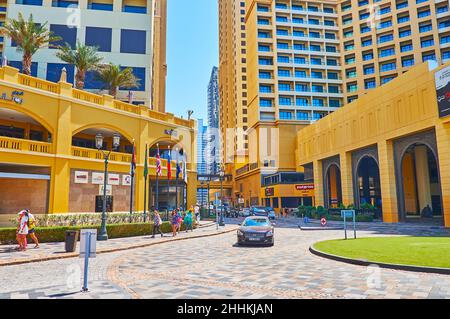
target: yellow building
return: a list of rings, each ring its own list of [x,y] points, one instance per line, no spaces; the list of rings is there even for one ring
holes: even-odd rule
[[[159,206],[175,206],[175,160],[185,158],[187,165],[187,204],[191,205],[196,203],[196,169],[195,164],[196,142],[195,121],[178,118],[172,114],[153,111],[146,106],[138,106],[115,100],[110,95],[98,95],[72,88],[71,84],[62,81],[55,83],[20,74],[16,68],[4,67],[0,69],[0,214],[14,214],[20,209],[29,208],[36,213],[95,212],[96,201],[101,193],[104,165],[103,154],[95,148],[95,136],[100,133],[104,138],[104,148],[111,149],[113,135],[120,134],[120,146],[111,153],[109,162],[108,189],[113,197],[113,211],[129,211],[130,183],[129,178],[132,142],[136,145],[137,167],[135,181],[135,195],[134,210],[143,212],[144,198],[144,183],[143,170],[146,145],[150,151],[150,177],[148,186],[149,206],[155,206],[155,163],[156,147],[158,143],[163,159],[168,151],[168,147],[179,152],[172,152],[172,179],[170,183],[170,197],[167,191],[167,160],[162,160],[163,171],[159,181],[160,193]],[[178,204],[182,202],[182,192],[186,187],[180,179],[178,193]]]
[[[450,76],[450,63],[432,70],[434,63],[423,63],[385,85],[370,92],[316,123],[298,132],[297,137],[297,166],[300,171],[308,172],[308,179],[314,180],[316,206],[335,207],[340,204],[360,206],[365,203],[372,204],[382,209],[382,217],[385,222],[433,220],[450,228],[450,123],[449,110],[444,113],[444,103],[448,103],[448,85],[441,88],[438,108],[436,72],[440,72],[439,77],[445,72],[448,80]]]
[[[309,172],[299,171],[295,164],[295,144],[298,131],[338,110],[344,105],[403,74],[413,66],[429,60],[435,60],[439,65],[450,59],[450,14],[448,1],[364,0],[314,0],[310,1],[292,0],[245,0],[245,41],[241,41],[237,32],[232,32],[230,18],[240,9],[236,1],[219,1],[219,15],[221,30],[219,35],[221,76],[221,129],[225,152],[236,154],[236,138],[223,133],[228,129],[241,130],[248,141],[248,147],[244,158],[223,156],[235,177],[234,195],[245,199],[247,204],[268,204],[265,194],[265,178],[280,173],[298,173],[296,180],[305,180]],[[238,95],[232,83],[241,78],[247,79],[245,106],[229,102]],[[246,67],[242,69],[229,63],[238,56],[244,48]],[[298,195],[293,191],[285,195],[285,203],[292,207],[301,202],[301,197],[296,201],[289,199]],[[230,119],[244,111],[248,119],[241,127]],[[293,183],[289,189],[294,190],[297,183]],[[235,45],[240,42],[245,48]]]

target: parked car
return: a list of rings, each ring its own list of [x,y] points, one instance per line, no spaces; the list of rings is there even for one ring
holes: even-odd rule
[[[265,208],[266,207],[260,206],[253,206],[250,208],[251,214],[251,216],[259,216],[268,217],[268,213]]]
[[[244,217],[248,217],[252,214],[251,213],[249,208],[243,208],[243,209],[240,213],[241,216]]]
[[[268,214],[268,218],[272,220],[275,220],[276,216],[274,209],[270,207],[267,207],[265,208]]]
[[[237,241],[238,245],[247,244],[252,244],[265,245],[274,246],[274,228],[270,221],[268,217],[252,216],[246,218],[237,231]]]

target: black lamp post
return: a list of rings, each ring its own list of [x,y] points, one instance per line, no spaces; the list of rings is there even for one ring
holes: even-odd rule
[[[113,136],[113,149],[109,151],[103,149],[103,143],[104,139],[102,134],[98,133],[95,138],[96,142],[96,146],[98,150],[102,152],[104,156],[104,161],[105,165],[104,170],[104,176],[103,197],[102,220],[100,232],[97,237],[97,240],[104,241],[108,240],[108,236],[106,228],[106,218],[107,220],[106,211],[106,192],[107,188],[108,170],[108,163],[109,157],[112,151],[113,150],[118,148],[120,144],[120,135],[116,133]]]
[[[221,192],[221,198],[220,203],[221,201],[220,217],[219,226],[225,226],[224,220],[223,218],[224,210],[223,193],[223,179],[225,174],[222,166],[221,166],[219,174],[220,178]]]

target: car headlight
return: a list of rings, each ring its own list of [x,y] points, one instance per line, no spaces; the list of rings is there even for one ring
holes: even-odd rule
[[[239,236],[243,236],[245,234],[240,230],[238,230],[237,233]]]
[[[270,237],[273,236],[273,231],[269,231],[266,233],[266,237]]]

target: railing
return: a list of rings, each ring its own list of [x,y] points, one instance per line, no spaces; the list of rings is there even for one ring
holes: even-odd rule
[[[128,112],[139,114],[139,106],[138,106],[128,103],[116,100],[114,100],[114,108],[117,109]]]
[[[103,153],[95,149],[84,148],[78,147],[72,147],[72,156],[90,159],[99,160],[104,160]],[[114,152],[111,152],[109,159],[112,161],[128,163],[132,162],[131,161],[131,154]]]
[[[73,88],[72,93],[73,98],[79,99],[84,101],[96,104],[103,105],[104,103],[103,97],[99,95],[95,94],[89,92],[76,89],[74,89]]]
[[[30,76],[23,74],[19,74],[18,76],[19,84],[35,88],[54,93],[58,94],[59,92],[59,85],[50,81],[43,80]]]
[[[12,138],[6,137],[0,137],[0,148],[21,151],[27,151],[32,152],[45,153],[49,154],[52,153],[52,144],[48,143],[23,139]]]

